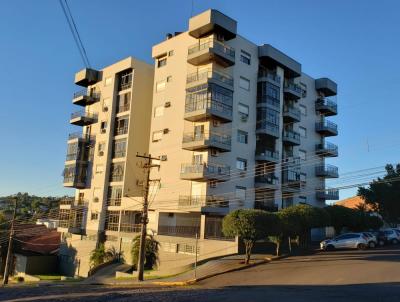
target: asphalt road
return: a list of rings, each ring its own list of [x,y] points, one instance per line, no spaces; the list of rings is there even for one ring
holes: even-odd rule
[[[400,246],[392,246],[387,248],[362,251],[339,251],[322,253],[311,256],[293,257],[244,270],[218,276],[205,280],[193,286],[176,288],[155,287],[149,288],[117,288],[81,285],[52,287],[0,288],[0,301],[129,301],[152,302],[165,301],[172,302],[179,301],[201,302],[206,301],[231,302],[238,301],[242,302],[261,301],[363,301],[400,301]]]

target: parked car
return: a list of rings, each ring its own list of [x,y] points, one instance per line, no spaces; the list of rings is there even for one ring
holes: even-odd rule
[[[321,249],[325,250],[344,249],[364,249],[368,247],[368,237],[362,233],[346,233],[333,238],[333,239],[324,240],[320,244]]]
[[[386,229],[382,231],[384,232],[384,233],[387,238],[387,241],[393,244],[398,244],[400,240],[400,237],[397,232],[393,229]]]
[[[368,247],[370,248],[374,248],[378,245],[378,241],[376,236],[370,232],[362,232],[364,233],[361,233],[367,237]]]
[[[378,245],[381,246],[385,245],[385,244],[389,243],[388,239],[384,232],[382,231],[375,231],[371,233],[376,237]]]

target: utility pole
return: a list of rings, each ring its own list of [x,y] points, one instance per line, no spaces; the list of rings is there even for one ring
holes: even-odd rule
[[[198,255],[198,251],[197,253],[198,247],[198,233],[196,233],[195,248],[195,257],[194,274],[194,278],[197,279],[197,269]]]
[[[14,204],[13,217],[11,223],[9,239],[7,254],[5,266],[4,276],[3,281],[3,285],[7,285],[8,283],[10,267],[12,264],[12,248],[14,236],[14,225],[16,216],[17,204],[17,200],[18,199],[14,198]]]
[[[141,155],[137,154],[136,157],[146,159],[146,163],[143,165],[143,169],[145,169],[146,173],[146,180],[144,184],[144,192],[143,213],[141,219],[141,225],[142,223],[141,231],[140,242],[138,262],[138,274],[137,278],[139,282],[144,280],[144,267],[145,253],[145,249],[147,230],[148,218],[149,194],[149,190],[150,178],[150,172],[151,168],[156,167],[160,167],[160,165],[153,165],[151,160],[160,160],[160,158],[154,158],[149,155],[145,155],[147,154]]]

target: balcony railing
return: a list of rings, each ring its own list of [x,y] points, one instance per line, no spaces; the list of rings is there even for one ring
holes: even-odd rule
[[[300,85],[290,82],[285,82],[284,87],[284,92],[288,94],[292,97],[297,98],[301,98],[302,94],[303,94],[303,90]]]
[[[204,71],[189,74],[187,77],[187,84],[189,84],[195,82],[202,82],[211,79],[215,80],[228,86],[233,87],[233,79],[230,75],[214,70],[210,68]]]
[[[256,158],[256,160],[266,160],[279,161],[279,152],[274,150],[262,149],[264,150],[256,150],[255,154]]]
[[[80,117],[93,119],[97,119],[97,114],[95,113],[90,112],[82,110],[82,111],[75,112],[71,114],[71,119],[79,118]]]
[[[335,178],[338,177],[338,167],[331,165],[323,165],[321,166],[317,166],[316,169],[316,175],[318,176],[327,177],[331,177]]]
[[[295,144],[300,144],[300,135],[299,133],[289,129],[285,129],[283,133],[283,138],[285,141],[289,141]]]
[[[328,189],[324,190],[320,190],[316,192],[316,194],[317,198],[329,200],[338,200],[339,198],[339,190],[337,189]]]
[[[255,176],[255,182],[258,183],[273,185],[278,185],[279,183],[279,179],[272,173],[268,174]]]
[[[74,203],[74,198],[64,198],[62,199],[61,199],[59,204],[62,205],[73,205]]]
[[[270,96],[264,95],[266,96],[261,96],[257,97],[257,105],[268,105],[272,107],[274,109],[278,111],[280,111],[280,101],[277,99],[271,98]]]
[[[128,132],[128,126],[123,126],[125,127],[119,127],[115,128],[114,134],[115,136],[120,135],[127,134]]]
[[[229,176],[230,174],[230,167],[226,165],[220,165],[208,163],[188,164],[187,165],[186,163],[181,165],[181,174],[199,174],[204,173],[205,175],[224,176]]]
[[[266,134],[276,137],[279,137],[279,126],[265,121],[261,121],[263,122],[257,122],[256,125],[256,129],[257,133]]]
[[[158,228],[158,235],[174,236],[181,237],[192,237],[194,238],[197,234],[199,237],[200,233],[200,226],[171,226],[159,225]]]
[[[204,42],[200,44],[196,44],[189,47],[188,51],[188,55],[191,55],[203,50],[213,48],[221,52],[230,57],[234,60],[235,56],[235,52],[234,48],[228,46],[214,39],[208,39],[210,40]]]
[[[229,202],[227,198],[222,196],[212,195],[180,195],[179,198],[179,204],[177,204],[181,207],[190,207],[194,206],[199,207],[209,206],[214,207],[227,207],[229,206]]]
[[[117,198],[108,198],[107,201],[107,205],[110,206],[120,206],[121,204],[121,197]]]
[[[213,133],[206,132],[203,132],[199,133],[185,133],[183,136],[183,144],[199,142],[199,143],[203,144],[203,140],[207,146],[210,147],[216,147],[223,148],[229,150],[230,150],[231,146],[231,136],[229,135],[224,135]]]
[[[316,100],[315,104],[315,108],[318,112],[319,111],[327,116],[333,115],[337,114],[337,105],[336,101],[326,98],[320,98]]]
[[[128,104],[119,105],[117,108],[117,113],[126,112],[124,111],[129,111],[130,109],[130,103],[126,103]]]
[[[120,225],[120,232],[133,233],[140,233],[141,231],[142,225],[140,224],[122,223]]]
[[[73,96],[74,99],[79,97],[86,96],[90,97],[94,99],[99,99],[101,93],[91,92],[86,89],[84,89],[80,91],[74,93]]]
[[[324,121],[316,123],[316,131],[319,132],[320,132],[326,135],[337,135],[338,131],[338,127],[337,124],[327,120],[324,120]]]
[[[94,137],[88,134],[87,134],[80,132],[73,132],[75,133],[70,133],[68,136],[68,140],[76,139],[79,138],[77,139],[82,139],[86,141],[89,141],[94,139]]]
[[[186,101],[185,108],[185,113],[193,113],[197,111],[211,110],[210,114],[219,115],[217,116],[225,117],[230,120],[232,119],[232,106],[212,99],[210,95],[207,99],[193,100]],[[200,113],[203,114],[203,112]]]
[[[271,80],[275,83],[279,85],[281,80],[281,77],[274,72],[267,70],[259,70],[258,73],[258,78],[266,78]]]
[[[301,117],[301,112],[299,108],[292,106],[285,105],[283,110],[284,116],[289,117],[293,120],[300,121]]]
[[[324,156],[337,156],[338,154],[338,146],[332,143],[326,142],[322,144],[316,144],[316,152]]]

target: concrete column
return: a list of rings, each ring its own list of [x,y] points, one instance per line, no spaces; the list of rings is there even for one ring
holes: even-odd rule
[[[201,215],[200,220],[200,230],[199,239],[204,239],[205,231],[205,225],[206,217],[205,215]]]

